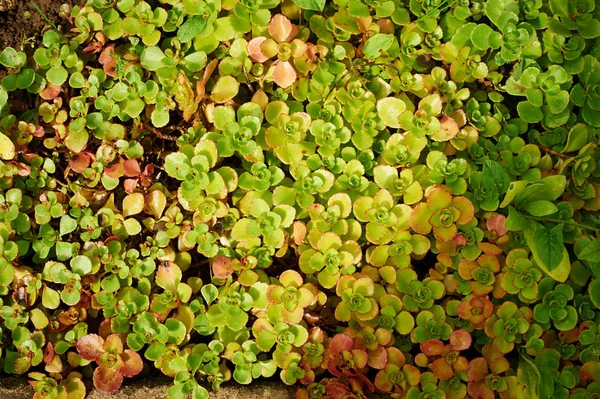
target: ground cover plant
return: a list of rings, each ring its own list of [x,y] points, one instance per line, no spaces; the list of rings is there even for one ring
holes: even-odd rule
[[[115,392],[125,380],[155,369],[174,379],[169,397],[203,399],[228,380],[243,384],[274,376],[297,388],[297,399],[369,398],[377,394],[399,399],[594,398],[600,395],[600,63],[600,10],[593,0],[89,0],[83,4],[61,7],[64,24],[47,27],[37,45],[0,49],[0,364],[4,373],[27,375],[38,399],[83,399],[88,380],[101,392]],[[33,106],[20,113],[13,106],[16,100],[30,99]]]

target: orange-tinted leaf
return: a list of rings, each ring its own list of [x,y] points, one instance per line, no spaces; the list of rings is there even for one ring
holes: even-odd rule
[[[231,260],[225,256],[219,256],[212,262],[212,270],[214,275],[218,278],[223,280],[227,278],[233,274],[233,269],[231,266]]]
[[[275,40],[280,43],[288,41],[290,39],[293,32],[293,25],[289,19],[285,16],[281,14],[275,14],[272,18],[268,25],[268,31],[271,36]]]
[[[94,386],[100,391],[106,393],[112,393],[118,390],[121,385],[123,381],[123,376],[118,370],[110,368],[103,367],[99,367],[94,370],[93,376]]]
[[[91,163],[92,159],[89,153],[84,151],[79,153],[74,157],[69,160],[69,166],[74,172],[78,173],[82,173]]]
[[[86,360],[93,361],[97,359],[104,351],[103,347],[104,341],[101,337],[95,334],[89,334],[82,337],[78,340],[76,345],[78,353]]]
[[[397,365],[401,367],[402,366],[406,363],[406,358],[404,354],[399,349],[394,347],[389,347],[391,348],[387,348],[388,354],[388,362]]]
[[[278,62],[274,69],[273,76],[273,81],[283,88],[286,88],[292,85],[297,79],[297,74],[293,66],[287,61]]]
[[[261,50],[261,45],[267,38],[263,36],[259,36],[252,39],[248,42],[247,47],[247,51],[250,58],[254,61],[259,63],[263,63],[269,59],[269,58],[265,56]]]
[[[106,339],[103,346],[105,351],[108,352],[115,354],[122,354],[123,352],[124,347],[123,346],[123,342],[121,338],[118,334],[110,334]]]
[[[126,349],[121,356],[123,364],[119,370],[122,375],[126,377],[132,377],[138,374],[143,368],[143,361],[139,354],[129,349]]]
[[[432,365],[432,370],[435,376],[441,380],[447,380],[453,377],[454,373],[453,369],[450,365],[446,363],[444,358],[439,358],[434,361]]]
[[[368,365],[373,368],[380,370],[386,366],[388,358],[388,353],[383,346],[379,346],[376,350],[368,352]]]
[[[470,333],[465,330],[457,330],[453,332],[450,336],[450,343],[454,350],[460,351],[468,349],[471,346],[472,340]]]
[[[98,58],[98,62],[103,65],[103,70],[107,75],[112,77],[116,77],[116,71],[117,61],[111,56],[114,51],[114,43],[104,48],[104,49],[100,54]]]
[[[459,128],[457,122],[453,119],[447,116],[443,116],[440,120],[441,127],[439,131],[431,135],[431,138],[436,141],[448,141],[454,138],[459,132]]]
[[[125,176],[130,177],[136,177],[141,173],[141,169],[139,163],[136,159],[129,159],[123,162],[123,169]]]
[[[123,183],[124,188],[126,192],[131,193],[133,193],[135,190],[136,189],[138,180],[136,179],[125,179]]]
[[[475,211],[474,207],[470,200],[464,197],[460,196],[456,197],[452,200],[452,205],[460,210],[460,216],[456,223],[460,224],[467,224],[473,219]]]
[[[45,100],[52,100],[56,98],[62,91],[62,86],[58,86],[48,83],[48,84],[40,93],[40,97]]]
[[[303,243],[307,233],[307,229],[305,224],[304,223],[300,221],[296,221],[293,225],[293,240],[296,245],[300,245]]]
[[[479,381],[483,379],[489,373],[487,362],[483,357],[473,359],[469,364],[469,367],[467,371],[467,376],[470,381]]]
[[[123,159],[119,157],[119,161],[108,167],[104,167],[104,173],[108,176],[114,179],[115,178],[119,178],[124,175],[123,164],[124,163]]]
[[[365,351],[358,349],[353,349],[352,352],[354,362],[354,366],[356,369],[360,369],[364,368],[367,364],[369,356]]]
[[[499,214],[495,214],[488,219],[486,223],[487,229],[491,232],[495,231],[499,236],[504,235],[509,231],[504,227],[505,220],[506,222],[506,217],[503,215]]]
[[[600,362],[595,361],[586,362],[582,367],[580,371],[580,376],[581,380],[586,381],[593,380],[600,383]]]
[[[426,203],[419,203],[413,210],[410,217],[410,224],[412,229],[417,233],[425,235],[430,233],[432,227],[429,221],[432,213]]]
[[[393,385],[391,381],[390,382],[389,374],[385,371],[381,370],[376,374],[374,382],[376,387],[380,390],[386,392],[391,392]]]
[[[420,382],[421,376],[421,372],[415,366],[411,365],[404,365],[403,370],[404,373],[407,381],[409,385],[414,386],[415,386]]]
[[[428,356],[437,356],[441,355],[444,347],[444,343],[442,341],[434,339],[431,339],[426,341],[421,345],[421,349],[424,354]]]

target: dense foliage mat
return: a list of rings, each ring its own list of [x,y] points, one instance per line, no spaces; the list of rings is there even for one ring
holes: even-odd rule
[[[202,399],[227,380],[248,384],[258,378],[279,375],[284,384],[298,385],[298,399],[370,398],[376,393],[398,398],[592,398],[600,395],[600,154],[598,134],[600,123],[600,8],[591,0],[173,0],[89,0],[84,6],[62,7],[65,24],[47,29],[36,49],[4,48],[0,53],[3,76],[0,87],[0,303],[1,365],[5,373],[29,375],[37,399],[82,399],[88,377],[99,391],[114,392],[126,379],[151,366],[175,379],[169,397]],[[11,113],[11,104],[30,100],[36,106],[18,115]]]

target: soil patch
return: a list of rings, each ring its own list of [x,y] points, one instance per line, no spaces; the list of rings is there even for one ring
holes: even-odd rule
[[[224,384],[220,391],[210,393],[209,399],[295,399],[295,388],[287,387],[282,384],[268,381],[255,381],[249,386],[242,386],[235,384]],[[164,377],[157,378],[145,378],[137,381],[126,383],[116,392],[112,394],[104,394],[95,390],[88,390],[87,399],[168,399],[167,390],[172,384],[172,379]],[[34,391],[30,386],[26,384],[25,379],[2,376],[0,380],[0,399],[31,399]]]
[[[30,48],[35,45],[37,37],[41,34],[42,30],[47,23],[44,19],[36,10],[30,1],[26,0],[18,0],[15,8],[5,12],[0,12],[0,50],[10,46],[18,50]],[[66,1],[54,0],[36,0],[35,2],[40,9],[48,19],[57,25],[61,22],[61,18],[59,14],[59,7]],[[25,19],[24,14],[29,11],[29,18]]]

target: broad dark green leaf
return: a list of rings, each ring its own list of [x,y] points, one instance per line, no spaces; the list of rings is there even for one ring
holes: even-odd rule
[[[483,174],[484,182],[488,188],[488,189],[495,188],[499,194],[507,191],[510,185],[510,177],[504,169],[499,163],[494,161],[489,160],[485,162],[483,168]]]
[[[526,218],[519,212],[515,208],[511,207],[509,209],[509,215],[504,224],[505,228],[510,231],[521,231],[527,228],[528,223]]]
[[[536,222],[530,221],[528,229],[525,232],[525,239],[532,252],[533,257],[535,261],[544,272],[557,281],[564,282],[568,279],[571,268],[571,264],[567,250],[564,244],[562,231],[564,224],[558,224],[552,228],[548,228]]]
[[[600,260],[600,238],[597,238],[586,245],[583,250],[579,253],[578,258],[581,260],[592,261],[596,261]]]
[[[588,143],[589,132],[588,126],[582,123],[576,125],[570,130],[567,138],[567,142],[564,149],[562,151],[563,153],[570,152],[578,151],[579,150]]]
[[[197,15],[188,19],[179,29],[177,33],[177,37],[180,42],[184,43],[188,42],[192,40],[204,30],[207,24],[206,19],[199,15]]]
[[[588,265],[591,272],[594,276],[596,279],[600,279],[600,260],[596,260],[592,261],[588,261]]]
[[[552,214],[558,211],[558,208],[552,202],[545,200],[539,200],[533,201],[528,203],[524,205],[523,209],[532,215],[540,217],[543,216],[547,216]]]
[[[326,0],[292,0],[294,4],[305,10],[319,11],[319,12],[323,11],[324,8],[326,3]]]
[[[548,270],[552,270],[559,265],[562,257],[563,237],[562,230],[564,226],[563,224],[556,225],[551,229],[536,223],[533,237],[539,257]]]
[[[522,101],[518,103],[517,108],[519,116],[524,120],[529,123],[536,123],[541,121],[543,117],[542,110],[534,105],[528,101]]]
[[[370,59],[374,59],[380,56],[382,52],[384,52],[391,47],[394,41],[394,36],[390,34],[376,34],[367,40],[367,41],[363,50],[364,58]]]
[[[528,185],[524,190],[519,193],[515,199],[515,203],[517,207],[521,207],[530,202],[543,200],[550,201],[554,201],[562,195],[565,189],[567,182],[566,176],[562,175],[552,175],[544,178],[535,183]]]

